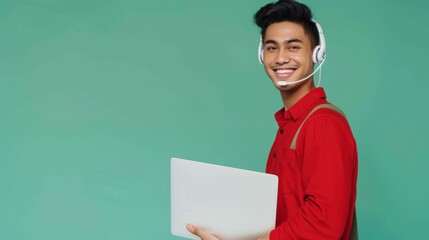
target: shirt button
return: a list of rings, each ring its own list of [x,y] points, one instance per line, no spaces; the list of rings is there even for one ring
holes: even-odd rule
[[[280,131],[280,134],[283,134],[284,130],[282,129],[280,129],[279,133]]]
[[[273,158],[276,158],[276,153],[274,153],[273,156]]]

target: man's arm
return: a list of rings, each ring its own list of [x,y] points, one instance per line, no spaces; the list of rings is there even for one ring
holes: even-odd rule
[[[270,233],[270,240],[291,239],[340,239],[344,232],[349,215],[349,210],[352,199],[354,170],[356,166],[356,146],[350,129],[345,119],[331,115],[320,114],[309,119],[300,134],[297,146],[296,153],[299,158],[298,165],[301,171],[301,176],[304,195],[304,204],[294,216],[290,217]]]

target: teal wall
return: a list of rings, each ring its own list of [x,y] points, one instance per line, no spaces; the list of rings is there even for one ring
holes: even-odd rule
[[[267,0],[197,0],[140,1],[136,0],[35,0],[9,1],[1,0],[0,8],[0,239],[66,240],[71,239],[111,240],[122,239],[179,239],[169,234],[169,158],[174,156],[254,170],[263,171],[267,154],[276,131],[273,113],[281,107],[280,97],[257,62],[258,29],[252,23],[252,15]],[[328,58],[324,66],[322,83],[332,101],[346,112],[358,143],[360,158],[358,197],[357,201],[361,239],[419,239],[424,237],[429,207],[427,140],[429,134],[426,91],[429,86],[426,75],[428,56],[429,27],[426,15],[429,5],[426,1],[340,0],[319,1],[307,0],[307,4],[315,11],[315,17],[324,27],[328,49]]]

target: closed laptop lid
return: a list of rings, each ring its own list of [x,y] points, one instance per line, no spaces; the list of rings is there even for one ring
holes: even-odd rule
[[[171,234],[191,239],[199,239],[186,230],[186,224],[191,223],[210,233],[214,234],[222,240],[253,240],[266,234],[275,227],[278,178],[274,175],[205,163],[176,158],[171,158]]]

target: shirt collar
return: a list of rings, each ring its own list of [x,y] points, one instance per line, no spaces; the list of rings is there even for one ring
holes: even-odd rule
[[[301,117],[309,108],[314,106],[316,102],[326,99],[326,95],[323,88],[314,88],[286,111],[284,108],[281,109],[275,113],[275,118],[279,126],[281,126],[286,122],[290,120],[294,120],[295,121]]]

